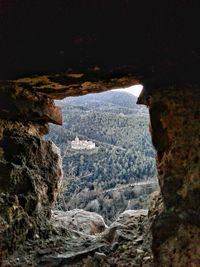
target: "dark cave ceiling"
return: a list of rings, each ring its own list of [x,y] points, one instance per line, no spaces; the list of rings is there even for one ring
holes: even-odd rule
[[[109,0],[59,0],[55,1],[49,0],[0,0],[0,80],[14,79],[36,75],[56,74],[56,76],[74,73],[87,73],[96,70],[92,79],[105,79],[127,75],[143,83],[148,82],[154,85],[180,83],[199,83],[200,55],[199,30],[199,1],[185,0],[157,1]]]

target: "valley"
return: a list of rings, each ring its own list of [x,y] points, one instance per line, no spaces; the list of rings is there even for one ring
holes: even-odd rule
[[[67,98],[56,103],[62,108],[63,114],[63,127],[51,125],[48,140],[52,140],[61,150],[63,164],[64,178],[63,189],[58,200],[57,207],[64,211],[78,208],[96,212],[102,215],[108,224],[112,222],[122,212],[127,209],[139,209],[148,208],[148,203],[149,195],[157,189],[157,185],[155,161],[155,152],[152,146],[149,131],[149,121],[147,109],[136,104],[136,97],[126,92],[109,91],[104,93],[88,95],[84,96]],[[89,140],[95,144],[95,149],[72,149],[71,142],[77,137],[81,140]],[[153,181],[151,184],[147,181]]]

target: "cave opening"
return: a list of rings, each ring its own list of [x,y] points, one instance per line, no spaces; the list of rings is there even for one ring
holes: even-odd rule
[[[158,88],[146,85],[137,102],[148,106],[150,115],[152,140],[157,152],[157,162],[158,176],[161,193],[154,196],[147,218],[147,212],[141,212],[141,209],[127,210],[107,227],[101,216],[91,218],[87,211],[70,215],[71,210],[52,210],[60,188],[62,178],[61,161],[57,147],[51,142],[47,141],[42,138],[47,132],[47,122],[61,123],[61,111],[53,104],[53,99],[72,94],[70,90],[66,93],[66,87],[56,91],[48,89],[49,97],[41,94],[37,95],[30,90],[22,90],[18,86],[9,88],[7,96],[10,100],[8,107],[11,111],[8,118],[2,116],[1,123],[1,192],[0,196],[1,212],[1,227],[0,238],[4,241],[0,244],[1,252],[0,257],[4,260],[9,256],[8,260],[12,266],[18,266],[17,260],[19,256],[21,266],[27,266],[27,256],[29,261],[45,262],[46,266],[61,266],[70,262],[75,259],[80,259],[80,266],[88,265],[91,261],[98,262],[112,266],[116,263],[123,264],[151,264],[153,260],[156,266],[170,266],[173,259],[173,266],[187,266],[191,259],[196,264],[196,252],[199,246],[199,231],[197,227],[199,204],[199,195],[198,143],[199,123],[197,123],[199,107],[199,90],[198,86],[191,87],[165,86]],[[91,83],[84,81],[76,95],[104,91],[101,82]],[[75,173],[71,176],[78,176],[83,170],[84,158],[79,155],[78,162],[82,164],[78,170],[71,168]],[[73,126],[76,120],[78,128],[87,121],[77,121],[77,112],[73,112],[75,116],[70,119]],[[117,79],[116,83],[130,83],[130,78]],[[85,108],[81,107],[81,116],[92,113]],[[98,133],[106,131],[98,119]],[[88,197],[95,188],[93,184],[85,192]],[[27,84],[27,79],[16,81],[22,86]],[[34,253],[38,247],[43,256],[39,257]],[[121,111],[120,110],[123,124],[127,114]],[[112,78],[106,89],[114,88]],[[130,125],[132,129],[134,125],[142,127],[142,124],[138,122]],[[105,201],[109,202],[112,197],[109,192]],[[112,114],[110,121],[114,121],[117,113]],[[76,141],[74,134],[69,142]],[[136,148],[140,142],[134,139]],[[109,170],[108,174],[114,175],[114,171]],[[105,190],[110,190],[109,185],[111,178]],[[111,130],[110,140],[114,141]],[[120,154],[120,150],[116,149],[116,155]],[[110,157],[104,157],[108,163]],[[37,79],[33,78],[34,87]],[[116,169],[122,171],[118,164]],[[68,107],[68,115],[72,108]],[[85,140],[78,135],[79,140]],[[127,184],[121,183],[121,188]],[[17,115],[20,120],[16,120],[16,111]],[[181,258],[182,253],[187,257]],[[75,192],[75,197],[80,192]],[[96,158],[92,155],[92,161]],[[92,117],[89,122],[93,123]]]
[[[151,193],[158,190],[155,156],[156,157],[155,151],[152,145],[149,129],[149,114],[147,108],[136,103],[143,87],[142,85],[135,85],[127,88],[115,89],[99,93],[73,97],[68,97],[62,100],[56,101],[56,105],[61,107],[63,116],[63,126],[50,125],[50,131],[45,139],[53,141],[60,148],[62,160],[64,178],[61,192],[57,200],[56,209],[63,211],[68,211],[78,209],[100,214],[104,219],[107,225],[112,224],[119,216],[123,212],[129,210],[147,210],[149,205],[150,197]]]

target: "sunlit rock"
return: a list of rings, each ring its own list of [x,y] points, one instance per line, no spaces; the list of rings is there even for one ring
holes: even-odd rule
[[[76,210],[65,211],[67,212],[56,210],[52,211],[52,217],[51,219],[54,226],[54,227],[58,228],[58,227],[62,228],[69,229],[83,233],[83,234],[92,235],[103,232],[107,227],[105,223],[103,218],[99,214],[78,209],[74,209]]]

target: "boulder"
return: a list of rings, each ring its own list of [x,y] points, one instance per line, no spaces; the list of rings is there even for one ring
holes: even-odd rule
[[[103,218],[98,214],[94,212],[89,212],[84,210],[78,209],[73,209],[75,210],[68,211],[64,211],[56,210],[52,211],[52,216],[51,220],[55,228],[62,228],[69,229],[80,232],[87,235],[95,235],[95,234],[103,232],[107,227],[105,223]]]
[[[142,231],[145,224],[147,220],[147,215],[148,211],[143,209],[139,209],[141,210],[127,210],[120,214],[116,221],[110,225],[110,226],[103,234],[106,240],[112,243],[116,242],[131,241],[139,238],[138,237],[138,236],[142,236]]]

